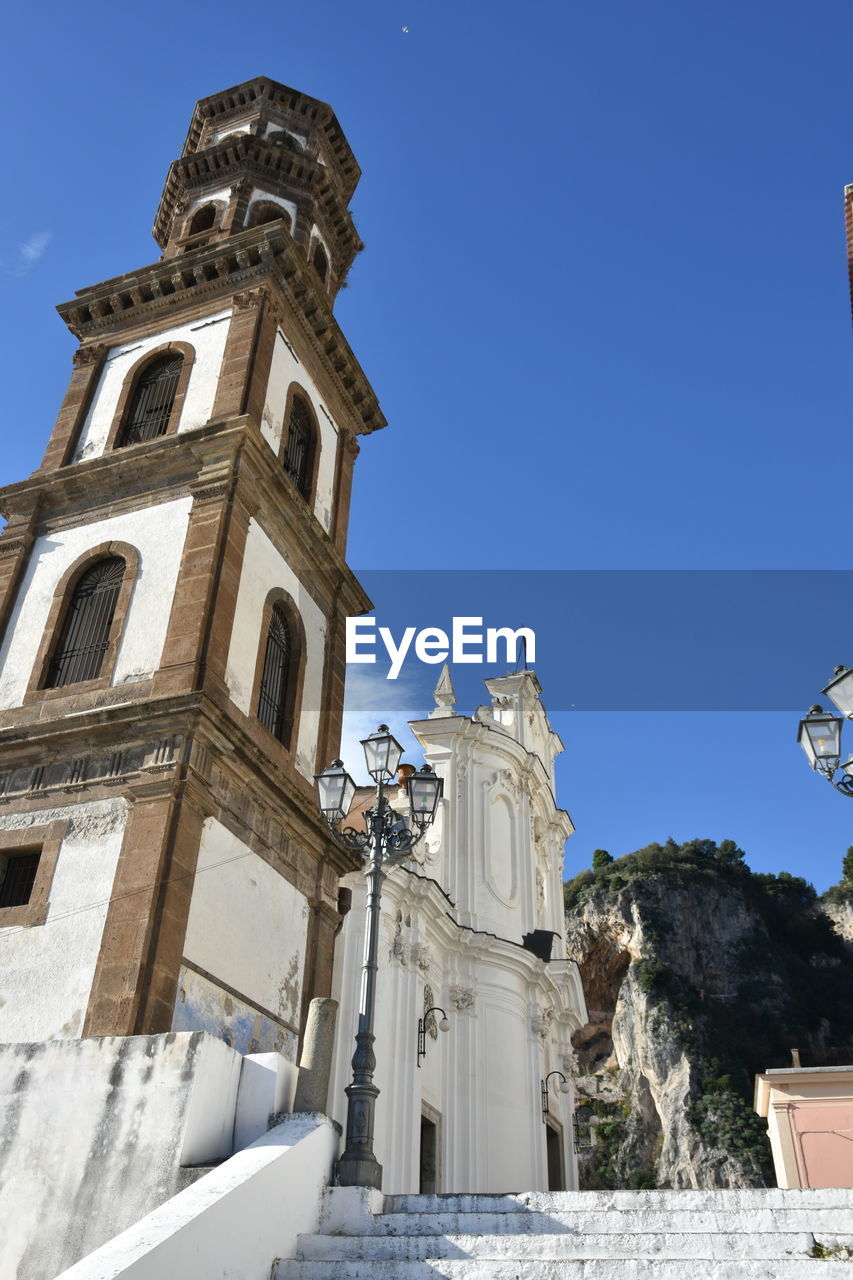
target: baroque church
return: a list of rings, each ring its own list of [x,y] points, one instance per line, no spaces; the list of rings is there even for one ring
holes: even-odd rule
[[[272,1119],[298,1110],[300,1058],[311,1001],[333,995],[339,1005],[326,1126],[342,1125],[362,966],[364,882],[360,859],[333,839],[318,807],[313,778],[339,751],[345,684],[345,620],[371,608],[344,555],[358,437],[386,426],[377,399],[333,315],[334,301],[361,244],[347,208],[361,171],[329,106],[263,77],[199,101],[180,157],[171,164],[153,228],[162,256],[153,264],[82,290],[58,311],[78,341],[69,386],[39,470],[1,492],[7,525],[0,539],[0,1188],[0,1274],[20,1280],[50,1280],[241,1151],[263,1144]],[[426,759],[444,780],[445,798],[427,839],[385,882],[377,1032],[377,1143],[389,1192],[482,1192],[577,1185],[572,1136],[571,1035],[587,1018],[576,965],[565,958],[561,853],[572,823],[555,802],[553,758],[563,748],[548,723],[532,671],[487,680],[488,705],[461,715],[446,670],[431,714],[411,725]],[[392,804],[406,811],[405,764]]]

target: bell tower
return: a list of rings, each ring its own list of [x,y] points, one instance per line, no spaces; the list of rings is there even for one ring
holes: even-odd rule
[[[181,156],[170,167],[153,230],[163,255],[153,264],[82,290],[58,311],[79,342],[70,383],[39,471],[0,493],[8,524],[0,540],[0,934],[6,1000],[0,1008],[0,1041],[21,1041],[205,1029],[245,1052],[275,1048],[293,1058],[309,999],[329,992],[339,876],[353,868],[328,837],[314,800],[312,775],[337,753],[343,707],[345,618],[370,606],[345,560],[350,487],[359,436],[386,425],[375,396],[333,316],[334,299],[361,244],[347,207],[361,172],[330,107],[264,77],[198,102]]]

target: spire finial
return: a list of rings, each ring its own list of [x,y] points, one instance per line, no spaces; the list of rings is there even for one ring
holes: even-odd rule
[[[430,718],[444,717],[455,715],[455,701],[456,697],[451,678],[449,664],[445,662],[438,681],[433,693],[436,708],[431,714]]]

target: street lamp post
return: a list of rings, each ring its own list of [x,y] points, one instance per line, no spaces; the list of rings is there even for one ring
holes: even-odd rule
[[[844,719],[853,719],[853,670],[839,665],[834,672],[833,677],[823,691],[841,712],[840,717],[825,712],[822,706],[816,704],[810,708],[806,716],[799,722],[798,739],[813,770],[824,776],[837,791],[853,798],[853,756],[841,765],[841,735]]]
[[[395,775],[403,750],[386,725],[382,725],[362,742],[368,770],[376,785],[376,801],[364,814],[365,832],[348,827],[338,832],[334,826],[348,814],[357,787],[339,759],[316,777],[320,807],[335,841],[343,848],[360,852],[366,864],[367,892],[366,928],[356,1048],[352,1059],[353,1079],[346,1089],[348,1102],[345,1148],[338,1164],[338,1184],[344,1186],[363,1186],[382,1189],[382,1169],[373,1152],[375,1102],[379,1092],[373,1080],[376,1063],[374,1048],[374,1015],[382,884],[389,870],[408,857],[433,820],[444,783],[426,763],[407,780],[412,827],[389,803],[384,791]]]

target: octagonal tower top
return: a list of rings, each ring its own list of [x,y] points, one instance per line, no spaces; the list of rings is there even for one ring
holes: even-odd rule
[[[315,270],[331,302],[362,245],[347,207],[361,172],[331,106],[263,76],[202,99],[196,105],[181,157],[171,164],[154,224],[154,235],[167,259],[265,223],[282,222]]]

